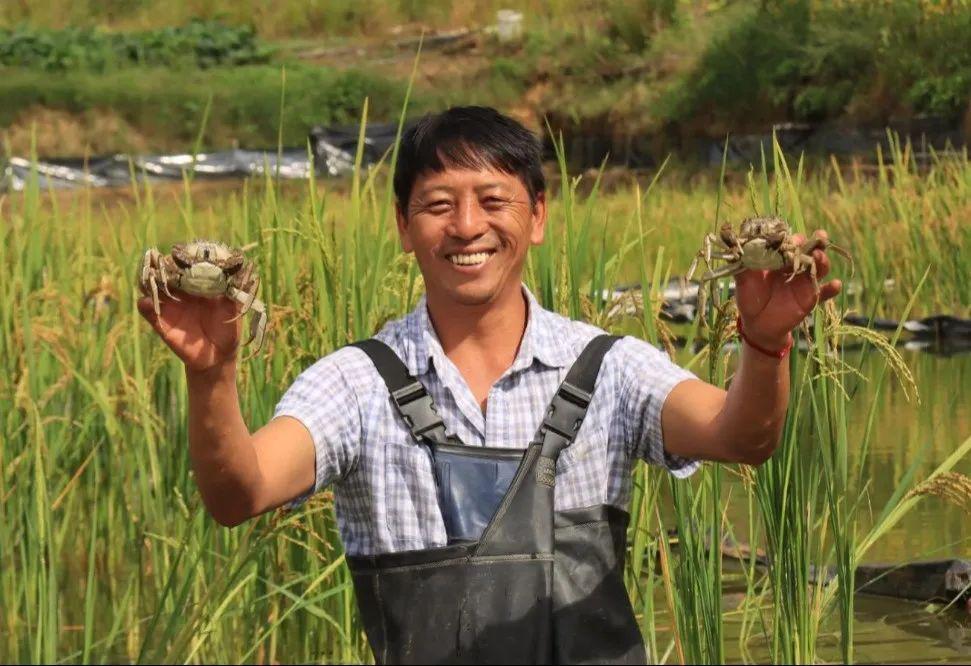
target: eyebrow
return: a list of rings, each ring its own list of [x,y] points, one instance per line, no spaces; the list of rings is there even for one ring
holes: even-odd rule
[[[448,185],[435,185],[430,187],[420,189],[415,193],[419,196],[426,196],[439,191],[451,194],[455,192],[455,188]],[[492,182],[480,185],[474,188],[477,193],[493,189],[506,189],[506,185],[501,182]]]

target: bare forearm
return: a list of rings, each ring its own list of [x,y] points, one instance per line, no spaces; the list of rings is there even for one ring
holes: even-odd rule
[[[788,358],[776,359],[760,352],[743,343],[739,366],[728,390],[723,407],[716,418],[716,429],[729,449],[728,453],[735,459],[750,464],[760,464],[770,456],[779,442],[789,400],[789,367]]]
[[[199,373],[187,370],[186,374],[189,394],[189,453],[197,484],[207,509],[221,524],[234,525],[251,515],[250,505],[260,478],[260,472],[251,435],[242,417],[236,384],[236,370],[234,362]]]

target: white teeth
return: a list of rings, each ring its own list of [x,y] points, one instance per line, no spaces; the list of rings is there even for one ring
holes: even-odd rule
[[[491,256],[492,252],[477,252],[479,253],[465,254],[459,254],[449,255],[448,258],[453,264],[462,265],[477,265],[483,263]]]

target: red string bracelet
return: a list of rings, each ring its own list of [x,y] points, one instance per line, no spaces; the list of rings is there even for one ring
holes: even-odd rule
[[[784,347],[778,350],[770,350],[763,347],[752,341],[744,332],[740,315],[736,322],[737,330],[740,338],[752,348],[767,356],[781,360],[789,353],[793,345],[794,339],[791,333],[788,333],[787,341]]]

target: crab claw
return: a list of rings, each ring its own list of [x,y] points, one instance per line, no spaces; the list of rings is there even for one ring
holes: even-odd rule
[[[242,306],[238,313],[233,317],[227,321],[227,323],[235,321],[246,314],[252,307],[256,299],[256,295],[260,283],[258,278],[256,278],[251,290],[247,291],[237,290],[237,293],[243,294],[247,297],[245,300],[241,299],[236,299]]]
[[[249,338],[242,344],[246,345],[256,340],[256,348],[254,354],[261,349],[265,335],[267,316],[266,307],[260,300],[255,298],[255,294],[242,291],[236,288],[231,286],[226,294],[237,303],[243,304],[248,303],[250,308],[257,316],[253,318],[250,327],[250,331]],[[233,321],[239,318],[242,314],[239,314],[229,321]],[[250,354],[247,359],[253,357]]]
[[[169,282],[167,273],[166,272],[164,262],[159,262],[159,272],[161,277],[162,287],[164,292],[167,296],[173,300],[177,301],[181,300],[172,293],[169,288],[168,282]]]
[[[150,287],[154,311],[157,317],[160,316],[160,305],[158,288],[155,276],[153,274],[148,277],[148,283]]]

